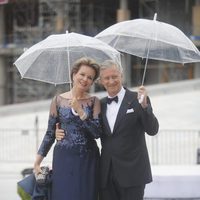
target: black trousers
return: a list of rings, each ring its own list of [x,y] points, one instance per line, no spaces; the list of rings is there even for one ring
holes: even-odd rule
[[[118,182],[114,174],[113,168],[114,167],[110,166],[110,170],[109,174],[108,181],[106,188],[101,189],[100,194],[100,200],[143,200],[145,185],[141,185],[130,187],[121,187]]]

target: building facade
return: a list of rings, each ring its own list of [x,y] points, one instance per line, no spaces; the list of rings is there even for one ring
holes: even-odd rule
[[[21,79],[19,73],[13,64],[16,59],[22,54],[24,49],[29,47],[52,34],[66,33],[65,31],[82,33],[87,35],[94,36],[104,29],[117,22],[130,19],[141,18],[153,19],[154,12],[158,14],[158,20],[174,25],[181,29],[187,36],[192,38],[196,46],[199,47],[200,27],[200,6],[199,1],[191,0],[96,0],[5,0],[1,0],[0,3],[0,105],[24,102],[50,98],[57,92],[65,91],[68,85],[55,86],[35,81],[25,79]],[[199,64],[191,64],[183,65],[171,63],[166,63],[150,60],[148,64],[147,75],[145,80],[145,84],[157,84],[159,83],[198,78],[200,77],[200,71]],[[144,62],[139,58],[128,55],[123,56],[123,64],[126,65],[125,70],[125,86],[130,87],[137,86],[141,84]],[[101,90],[99,86],[94,86],[93,91]]]

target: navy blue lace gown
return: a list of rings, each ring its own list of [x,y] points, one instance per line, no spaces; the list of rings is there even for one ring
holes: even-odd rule
[[[55,140],[55,133],[56,123],[59,122],[61,127],[65,132],[65,137],[61,141],[57,141],[54,148],[52,170],[53,168],[52,183],[52,200],[98,200],[98,187],[99,165],[99,151],[95,139],[99,138],[101,133],[101,128],[98,117],[100,110],[100,105],[99,101],[96,97],[92,97],[83,100],[79,100],[88,117],[86,120],[82,121],[73,111],[69,106],[69,99],[64,98],[61,96],[57,96],[52,100],[47,131],[40,146],[38,153],[44,157],[45,157]]]

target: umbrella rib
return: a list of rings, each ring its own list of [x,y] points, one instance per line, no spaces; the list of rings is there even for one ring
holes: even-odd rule
[[[173,42],[167,41],[157,38],[157,35],[154,40],[155,41],[161,42],[175,46],[178,46],[184,49],[190,50],[189,46],[188,48],[178,44],[174,45],[174,44]],[[153,38],[149,37],[148,37],[143,34],[134,34],[137,36],[134,36],[136,38],[141,39],[145,39],[149,40]],[[121,37],[122,36],[129,37],[134,37],[132,36],[132,35],[124,33],[117,33],[117,38]],[[108,36],[115,36],[115,34],[111,33],[109,34],[106,35]],[[118,42],[119,39],[117,39],[117,41],[111,46],[115,47],[117,42]],[[190,42],[190,41],[187,37],[188,42]]]
[[[44,80],[37,78],[35,78],[27,76],[24,78],[32,80],[39,81],[46,83],[54,84],[54,85],[58,85],[68,83],[68,81],[64,82],[57,83],[55,84],[55,82]]]
[[[32,63],[31,65],[35,65],[33,64],[39,59],[39,55],[40,56],[44,53],[42,52],[41,51]],[[24,77],[25,76],[26,72],[27,74],[30,69],[30,67],[28,68],[27,69],[24,73]],[[38,50],[37,49],[37,51],[38,51]]]
[[[26,70],[24,70],[24,72],[22,73],[21,69],[19,67],[17,67],[22,77],[23,78],[28,71],[29,70],[29,68],[26,69]],[[38,56],[40,56],[43,53],[41,52],[37,55],[37,57],[34,59],[33,64],[38,59]],[[14,63],[16,66],[18,65],[16,64],[17,61]],[[36,52],[40,50],[36,50]],[[22,75],[22,74],[24,74]],[[19,60],[20,61],[20,60]],[[32,65],[32,64],[31,65]]]
[[[68,70],[70,85],[70,90],[72,88],[72,84],[71,75],[70,76],[71,70],[70,62],[69,58],[70,60],[69,53],[69,39],[70,38],[66,37],[67,45],[67,56],[68,66]],[[69,34],[67,30],[66,34]]]
[[[120,53],[115,49],[100,40],[96,39],[92,37],[81,34],[77,34],[72,32],[72,33],[53,35],[48,37],[42,41],[34,45],[28,50],[22,54],[22,57],[17,59],[14,64],[18,69],[20,73],[22,78],[26,78],[34,80],[38,80],[44,82],[59,84],[62,82],[66,83],[70,83],[70,89],[71,87],[72,78],[69,76],[71,71],[71,66],[73,62],[82,57],[86,57],[87,56],[94,59],[99,62],[101,62],[106,59],[111,59],[115,60],[120,61]]]

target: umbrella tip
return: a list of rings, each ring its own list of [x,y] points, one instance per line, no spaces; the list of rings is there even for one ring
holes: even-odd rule
[[[155,13],[154,16],[153,20],[157,20],[157,13]]]

